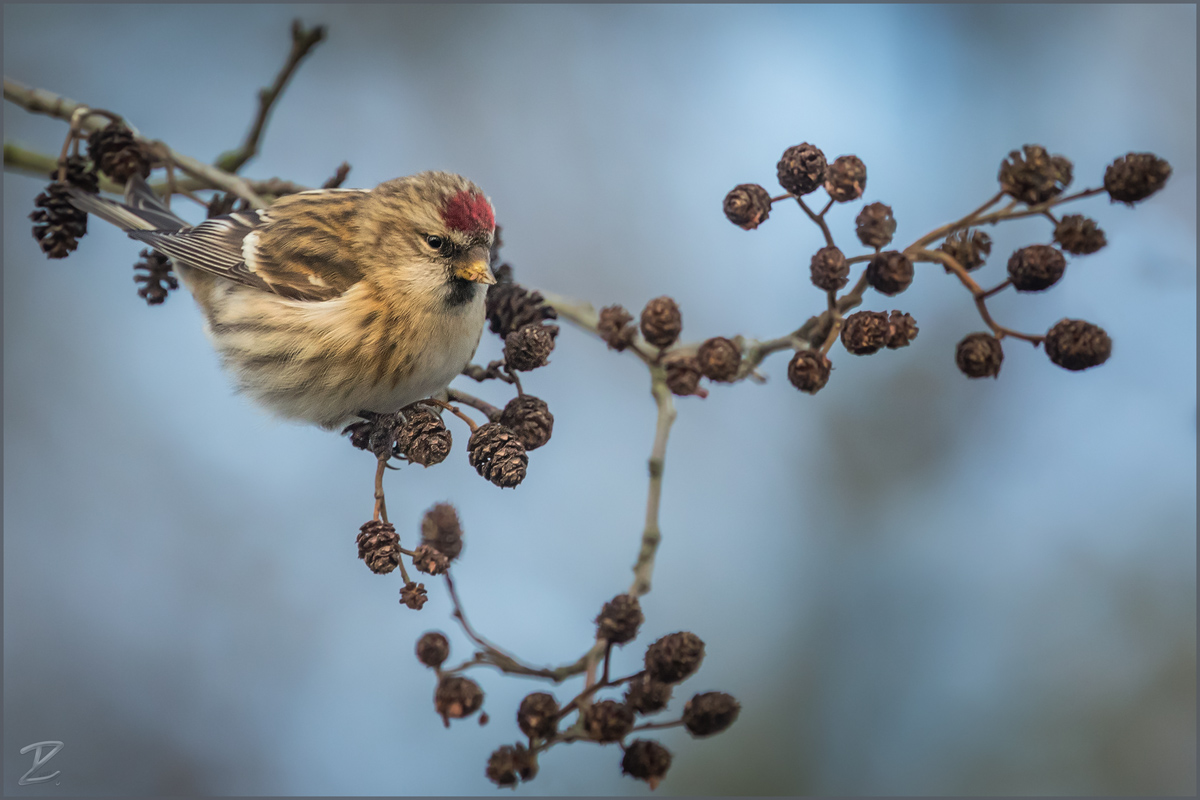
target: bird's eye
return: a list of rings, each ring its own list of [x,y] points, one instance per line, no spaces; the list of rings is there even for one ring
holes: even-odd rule
[[[436,235],[425,235],[425,241],[429,247],[435,250],[441,250],[445,244],[445,240],[441,237]]]

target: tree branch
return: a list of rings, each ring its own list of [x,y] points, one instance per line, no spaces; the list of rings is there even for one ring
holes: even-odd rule
[[[248,202],[255,208],[263,208],[270,204],[255,192],[246,180],[174,150],[165,144],[160,145],[176,167],[207,185],[194,188],[215,188],[232,193]],[[41,89],[31,89],[5,76],[4,81],[4,99],[31,112],[48,115],[69,122],[74,114],[83,104]],[[94,117],[89,116],[83,119],[81,130],[94,130],[104,126]],[[136,132],[132,125],[126,122],[130,129]]]
[[[261,88],[258,94],[259,104],[258,112],[244,141],[239,148],[221,154],[215,162],[216,167],[235,174],[245,163],[258,154],[260,141],[274,104],[286,86],[299,64],[317,44],[325,38],[325,26],[317,26],[311,29],[304,28],[300,20],[296,18],[291,25],[292,46],[286,61],[271,87]]]
[[[651,391],[657,405],[658,411],[655,436],[649,460],[649,485],[644,529],[638,556],[633,568],[634,580],[628,593],[636,598],[651,591],[651,581],[657,550],[662,537],[659,522],[659,512],[667,442],[672,425],[677,415],[672,394],[666,383],[665,369],[660,365],[653,365],[651,369]]]

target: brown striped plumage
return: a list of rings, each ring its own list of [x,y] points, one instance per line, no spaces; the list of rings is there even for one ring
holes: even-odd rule
[[[490,206],[476,185],[457,175],[432,172],[386,182],[372,190],[320,190],[284,197],[265,210],[232,213],[194,226],[163,229],[163,209],[136,178],[123,205],[90,196],[73,198],[77,205],[125,228],[130,234],[172,257],[181,278],[204,312],[211,341],[241,390],[278,415],[335,429],[361,412],[390,412],[442,390],[471,360],[483,330],[486,284],[495,281],[486,264],[493,235]]]

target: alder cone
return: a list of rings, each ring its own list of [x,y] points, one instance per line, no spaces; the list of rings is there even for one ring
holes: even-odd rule
[[[1044,347],[1047,355],[1054,364],[1072,371],[1079,371],[1103,364],[1111,356],[1112,341],[1106,332],[1098,326],[1083,320],[1062,319],[1049,330],[1044,341]]]
[[[682,329],[681,312],[676,302],[668,296],[661,296],[648,302],[642,311],[640,325],[643,336],[647,342],[656,347],[667,348],[678,339]]]
[[[781,186],[789,192],[797,197],[811,193],[821,186],[825,180],[827,165],[826,159],[822,151],[814,145],[803,143],[787,149],[777,165],[777,177]]]
[[[697,358],[701,373],[711,380],[722,382],[731,382],[737,375],[741,361],[741,351],[732,340],[722,337],[713,337],[701,344],[697,353]]]
[[[723,204],[723,209],[726,216],[732,223],[746,230],[753,230],[768,218],[771,207],[771,199],[769,193],[758,184],[743,184],[736,187],[727,194]]]
[[[970,334],[960,341],[956,349],[956,363],[959,369],[970,378],[997,377],[1003,360],[1003,353],[1000,340],[988,333],[979,332]]]
[[[470,463],[482,477],[502,488],[511,488],[521,484],[526,474],[528,459],[525,448],[520,439],[512,430],[498,423],[486,423],[475,430],[468,443],[468,457]]]

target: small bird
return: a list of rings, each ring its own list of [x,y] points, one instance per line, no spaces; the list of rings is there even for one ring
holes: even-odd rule
[[[373,189],[321,189],[285,196],[266,209],[234,212],[191,226],[169,210],[140,176],[128,182],[123,204],[73,189],[72,204],[125,230],[129,236],[168,256],[204,314],[208,336],[241,391],[278,416],[335,430],[367,412],[391,413],[442,390],[470,363],[484,328],[486,286],[496,282],[488,262],[495,229],[493,208],[478,186],[461,176],[443,172],[425,172],[384,182]]]

